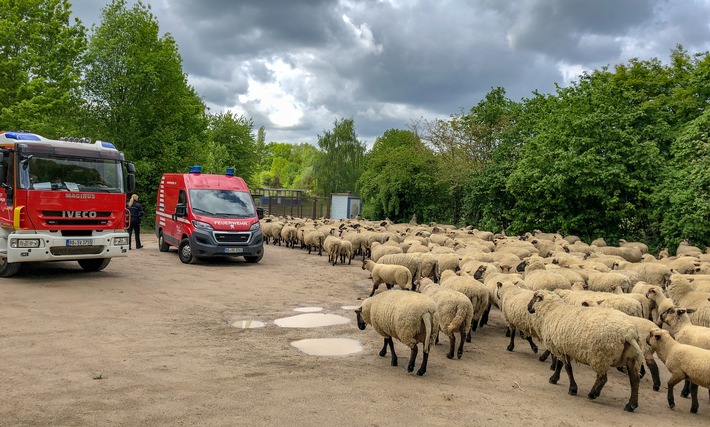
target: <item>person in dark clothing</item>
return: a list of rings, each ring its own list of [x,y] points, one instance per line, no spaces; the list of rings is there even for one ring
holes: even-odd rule
[[[129,249],[131,249],[131,242],[132,234],[136,233],[135,234],[135,241],[137,250],[143,247],[140,240],[140,226],[141,218],[144,213],[142,205],[138,202],[138,198],[139,198],[137,194],[133,194],[130,199],[128,203],[128,207],[130,214],[130,224],[128,229],[129,237]]]

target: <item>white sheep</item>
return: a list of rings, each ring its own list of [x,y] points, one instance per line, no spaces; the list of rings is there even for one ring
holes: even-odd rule
[[[660,359],[666,366],[671,375],[667,383],[668,389],[667,399],[670,408],[674,409],[675,405],[673,387],[680,382],[687,379],[691,382],[690,391],[692,401],[690,411],[696,414],[699,406],[697,395],[698,386],[710,388],[710,350],[703,349],[675,341],[667,330],[653,329],[646,340],[648,344],[655,349]]]
[[[571,304],[577,304],[586,301],[596,301],[600,306],[617,310],[630,316],[645,318],[645,315],[642,304],[638,301],[625,295],[619,295],[607,292],[600,292],[581,290],[571,290],[560,289],[553,291],[567,302]]]
[[[488,304],[489,297],[488,292],[482,283],[469,276],[465,275],[460,276],[451,270],[445,270],[440,277],[440,285],[445,288],[453,289],[462,293],[468,297],[474,307],[473,320],[470,331],[467,335],[466,342],[471,342],[471,332],[477,330],[478,322],[482,316]]]
[[[371,274],[373,282],[373,288],[371,294],[368,296],[373,296],[380,284],[386,284],[387,288],[390,289],[395,285],[396,285],[405,290],[410,289],[412,280],[411,273],[406,267],[398,265],[376,263],[371,260],[364,260],[362,266],[363,270],[367,269]]]
[[[607,380],[608,367],[626,367],[630,379],[631,393],[629,400],[623,410],[633,412],[638,406],[639,373],[643,360],[643,354],[639,344],[638,328],[627,316],[616,311],[593,307],[581,307],[565,304],[556,293],[545,291],[536,291],[528,306],[528,312],[540,315],[539,331],[546,347],[558,358],[557,368],[549,381],[554,384],[558,381],[560,369],[564,366],[570,381],[569,394],[576,395],[577,387],[572,372],[571,360],[575,360],[591,367],[597,373],[597,379],[588,396],[591,400],[597,398]]]
[[[421,254],[405,254],[390,254],[382,256],[378,261],[379,264],[388,264],[401,265],[407,267],[410,271],[412,275],[412,279],[420,277],[421,263]],[[415,285],[412,280],[411,289],[415,291]]]
[[[657,315],[654,321],[659,327],[663,326],[661,317],[663,313],[675,306],[673,300],[665,295],[661,289],[652,288],[647,291],[646,296],[649,300],[653,301],[656,307]]]
[[[343,239],[341,239],[339,247],[339,256],[341,264],[344,264],[346,259],[348,260],[348,265],[350,265],[353,257],[354,257],[354,252],[353,247],[351,242]]]
[[[547,270],[541,257],[532,257],[520,263],[517,267],[517,271],[524,271],[523,277],[526,284],[531,290],[542,290],[571,289],[571,283],[566,277],[556,271],[556,269]]]
[[[686,278],[674,273],[671,277],[671,281],[667,288],[668,295],[674,302],[676,306],[695,309],[696,311],[689,315],[693,324],[701,326],[710,327],[710,301],[708,301],[710,294],[704,292],[693,290],[692,284]]]
[[[497,281],[496,288],[497,297],[500,302],[500,308],[510,332],[510,342],[507,347],[507,351],[514,351],[516,330],[520,331],[525,337],[534,353],[538,353],[538,348],[532,338],[540,338],[537,326],[539,318],[528,312],[527,307],[531,299],[534,295],[534,291],[518,287],[511,281]]]
[[[399,254],[403,253],[402,249],[398,246],[394,246],[386,244],[382,244],[374,241],[370,249],[370,257],[373,261],[378,262],[381,257],[388,254]]]
[[[613,272],[603,273],[596,272],[590,274],[587,281],[588,289],[592,291],[612,292],[614,286],[619,287],[623,290],[624,293],[628,293],[631,288],[631,282],[628,276],[620,273]]]
[[[318,255],[321,256],[323,248],[323,243],[325,239],[325,235],[321,231],[315,230],[311,230],[309,231],[305,230],[301,230],[302,233],[304,233],[302,241],[304,242],[304,244],[308,249],[309,255],[313,249],[318,248]]]
[[[439,326],[441,331],[448,336],[450,346],[446,358],[453,359],[456,340],[454,333],[458,330],[460,342],[457,353],[457,359],[462,357],[465,338],[471,327],[473,316],[473,306],[468,297],[457,291],[440,287],[431,280],[424,277],[419,284],[419,292],[431,298],[436,302],[439,319]]]
[[[412,373],[418,352],[418,343],[423,343],[423,357],[421,366],[417,373],[421,377],[426,371],[429,352],[439,329],[437,309],[436,303],[430,298],[422,294],[411,292],[386,292],[367,298],[363,301],[361,307],[355,310],[359,330],[364,330],[369,323],[384,339],[384,346],[378,354],[382,357],[386,356],[388,345],[391,352],[391,366],[397,366],[397,359],[392,338],[396,338],[411,350],[407,371]]]

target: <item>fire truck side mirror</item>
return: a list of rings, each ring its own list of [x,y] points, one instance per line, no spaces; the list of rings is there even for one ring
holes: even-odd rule
[[[131,162],[126,162],[126,168],[128,173],[131,174],[135,174],[135,167],[133,163]]]
[[[186,204],[182,203],[180,203],[176,205],[175,210],[175,216],[179,217],[183,217],[187,216],[187,208]]]
[[[135,191],[136,186],[135,175],[131,173],[130,172],[127,176],[127,192],[131,192]]]

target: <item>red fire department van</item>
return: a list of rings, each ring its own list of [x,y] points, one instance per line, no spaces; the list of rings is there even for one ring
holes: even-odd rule
[[[166,253],[172,245],[178,249],[179,259],[184,263],[194,263],[197,259],[218,256],[243,256],[247,262],[256,263],[263,258],[263,239],[259,221],[263,216],[263,208],[255,208],[250,192],[244,180],[234,175],[234,169],[228,168],[225,175],[201,174],[201,166],[193,166],[187,174],[167,173],[162,176],[156,202],[156,224],[155,231],[159,241],[159,250]]]
[[[108,265],[112,257],[128,256],[128,243],[126,205],[126,190],[131,191],[135,188],[134,166],[110,143],[99,141],[91,142],[87,139],[53,140],[23,131],[19,132],[0,132],[0,277],[8,277],[17,273],[24,262],[76,260],[85,271],[100,271]]]

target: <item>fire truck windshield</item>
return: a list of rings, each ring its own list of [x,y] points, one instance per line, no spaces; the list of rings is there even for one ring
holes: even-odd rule
[[[256,216],[250,193],[246,192],[229,190],[197,189],[191,189],[189,192],[191,206],[193,211],[201,215],[216,217],[226,217],[247,218]]]
[[[47,190],[120,193],[124,191],[123,169],[120,162],[110,159],[96,159],[57,157],[52,157],[34,154],[21,159],[19,171],[21,188],[35,190]]]

